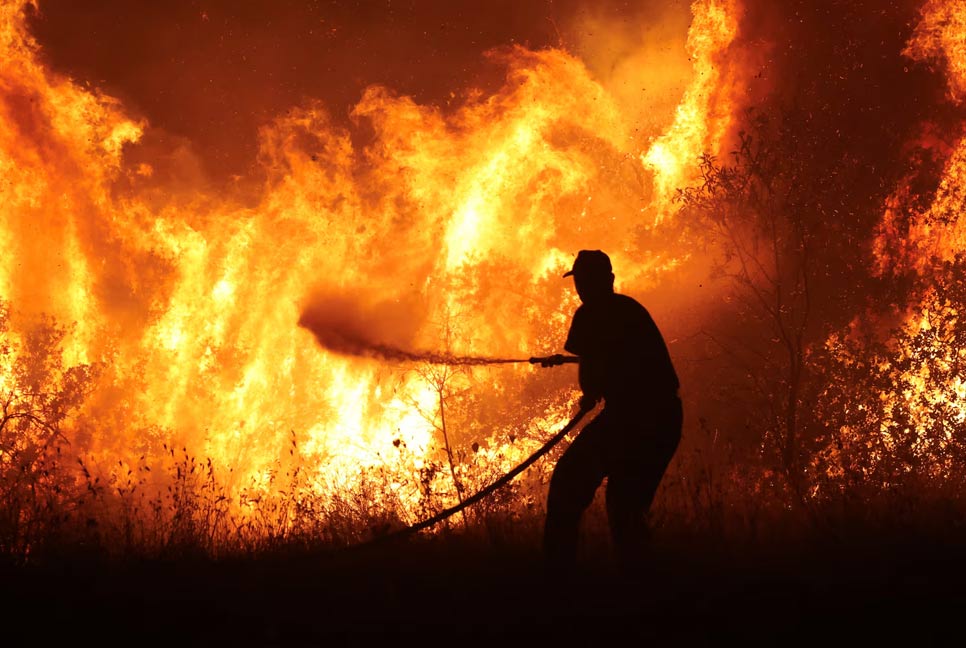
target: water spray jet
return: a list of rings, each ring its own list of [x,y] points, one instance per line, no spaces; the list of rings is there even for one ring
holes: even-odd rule
[[[525,363],[536,364],[546,367],[578,362],[578,357],[559,354],[548,356],[524,358],[500,358],[472,355],[458,355],[447,352],[407,350],[393,344],[372,340],[363,332],[358,318],[344,312],[337,313],[309,307],[300,318],[298,324],[311,332],[321,347],[332,352],[356,357],[376,359],[391,362],[417,362],[453,366],[478,366]]]

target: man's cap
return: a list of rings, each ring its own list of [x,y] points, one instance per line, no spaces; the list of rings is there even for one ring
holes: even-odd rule
[[[574,262],[572,269],[562,276],[567,277],[576,274],[587,276],[598,275],[608,275],[612,273],[612,266],[609,258],[605,253],[600,250],[580,250]]]

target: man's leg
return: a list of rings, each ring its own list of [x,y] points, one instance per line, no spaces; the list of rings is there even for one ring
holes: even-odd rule
[[[549,490],[544,535],[544,554],[550,566],[568,568],[575,563],[580,520],[583,512],[592,502],[596,491],[604,478],[604,463],[601,451],[601,437],[607,422],[599,416],[584,428],[558,461],[552,476]]]
[[[609,452],[606,500],[608,519],[616,552],[622,566],[633,569],[639,567],[646,554],[650,538],[647,516],[659,485],[679,444],[682,422],[680,400],[670,404],[645,426],[630,421],[621,432],[627,441]]]

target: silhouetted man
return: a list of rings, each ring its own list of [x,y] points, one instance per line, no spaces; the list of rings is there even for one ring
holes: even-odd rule
[[[579,382],[582,390],[581,409],[590,410],[603,398],[604,410],[582,430],[559,460],[552,475],[548,498],[544,545],[548,560],[560,566],[570,566],[575,560],[580,519],[606,476],[607,480],[606,503],[609,525],[618,557],[625,566],[637,565],[649,536],[646,517],[660,481],[680,441],[683,409],[678,394],[679,383],[663,338],[647,310],[633,298],[613,292],[614,277],[609,257],[600,250],[581,250],[568,276],[572,276],[582,304],[575,312],[564,349],[579,357]]]

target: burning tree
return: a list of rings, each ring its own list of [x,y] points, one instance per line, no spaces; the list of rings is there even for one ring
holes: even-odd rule
[[[939,280],[926,286],[904,322],[884,332],[859,320],[841,332],[830,337],[823,350],[825,387],[820,394],[819,408],[828,418],[827,432],[813,460],[817,477],[815,492],[824,496],[849,490],[859,492],[890,490],[912,483],[934,489],[948,483],[957,483],[966,465],[966,331],[961,315],[966,305],[966,288],[960,278],[966,270],[966,261],[961,254],[953,261],[943,263]]]
[[[67,331],[47,317],[35,322],[18,342],[10,338],[10,308],[0,301],[0,443],[0,553],[25,556],[34,550],[38,541],[53,540],[76,507],[78,493],[61,453],[69,444],[63,430],[64,425],[80,406],[91,389],[94,368],[89,365],[64,366],[61,345]]]
[[[812,218],[811,188],[801,186],[801,170],[795,157],[781,146],[787,136],[782,124],[773,129],[761,114],[752,121],[753,131],[740,131],[738,147],[731,154],[731,164],[723,163],[708,153],[701,157],[702,184],[679,190],[678,199],[683,205],[683,214],[695,227],[706,228],[706,241],[721,252],[716,274],[731,284],[731,324],[704,332],[733,362],[741,366],[755,393],[754,410],[769,412],[762,433],[762,446],[797,492],[800,488],[802,415],[801,409],[808,382],[808,346],[814,335],[811,281],[815,272],[812,247],[816,232]]]

